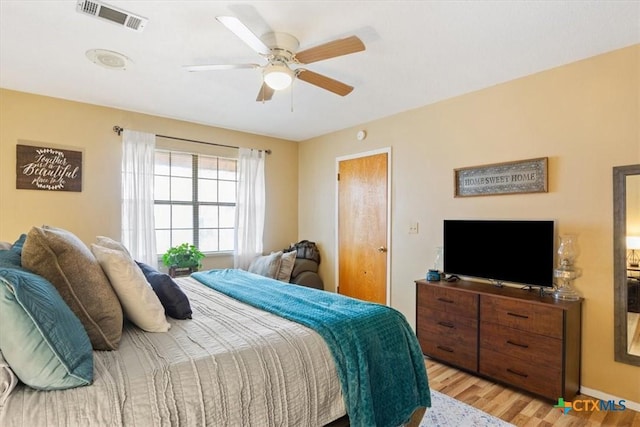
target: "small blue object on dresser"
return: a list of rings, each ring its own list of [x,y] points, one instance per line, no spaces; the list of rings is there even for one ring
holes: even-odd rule
[[[431,282],[440,281],[441,277],[439,270],[429,269],[426,276],[426,280]]]

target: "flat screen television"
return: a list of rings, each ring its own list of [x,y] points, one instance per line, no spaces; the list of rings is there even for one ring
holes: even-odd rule
[[[540,287],[553,287],[554,252],[554,222],[550,220],[444,220],[443,268],[445,273],[450,275],[484,279],[499,283],[505,282]]]

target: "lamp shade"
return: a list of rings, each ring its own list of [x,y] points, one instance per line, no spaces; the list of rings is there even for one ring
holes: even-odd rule
[[[264,80],[266,84],[270,87],[275,90],[281,90],[287,88],[292,82],[294,74],[292,70],[284,64],[271,64],[266,67],[264,73]]]
[[[627,249],[630,250],[636,250],[640,249],[640,236],[627,236],[626,239]]]

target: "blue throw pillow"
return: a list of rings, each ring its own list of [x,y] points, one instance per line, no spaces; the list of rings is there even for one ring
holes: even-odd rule
[[[11,248],[4,250],[0,250],[0,267],[14,268],[21,268],[21,256],[22,248],[24,244],[26,238],[26,234],[22,234],[16,242],[12,244]]]
[[[22,251],[27,235],[23,233],[19,237],[17,241],[13,243],[11,250],[14,251],[20,255],[21,255]]]
[[[66,389],[90,384],[93,380],[93,353],[89,338],[82,324],[63,300],[53,285],[42,277],[20,268],[0,268],[0,349],[5,359],[20,380],[33,388],[45,390]]]
[[[0,267],[7,268],[21,268],[21,257],[19,253],[11,249],[6,250],[0,250]]]
[[[141,262],[136,261],[146,278],[157,295],[161,303],[165,309],[165,313],[169,316],[176,319],[192,319],[192,311],[189,300],[181,289],[169,275],[162,273],[150,266]]]

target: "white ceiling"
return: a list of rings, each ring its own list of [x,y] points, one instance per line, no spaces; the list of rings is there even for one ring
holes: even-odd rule
[[[0,0],[0,87],[299,141],[383,117],[640,42],[640,1],[258,1],[240,2],[218,1],[106,1],[110,4],[150,19],[144,31],[136,32],[76,12],[76,1],[24,1]],[[300,40],[300,50],[338,38],[355,34],[365,42],[366,51],[307,65],[309,69],[354,86],[355,90],[344,98],[298,80],[292,90],[276,93],[271,101],[262,104],[255,101],[261,82],[260,70],[252,69],[190,73],[180,68],[184,64],[265,62],[259,56],[214,18],[220,15],[235,15],[259,36],[270,31],[289,32]],[[97,48],[120,52],[134,61],[126,71],[108,70],[88,61],[84,52]]]

